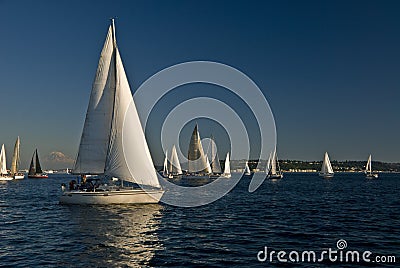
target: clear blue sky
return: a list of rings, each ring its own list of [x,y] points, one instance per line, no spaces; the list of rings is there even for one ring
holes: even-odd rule
[[[187,61],[206,60],[221,62],[241,70],[254,80],[263,91],[274,113],[277,127],[279,158],[309,160],[322,159],[324,151],[329,151],[332,159],[346,159],[365,160],[370,152],[376,160],[400,162],[400,104],[400,3],[396,1],[159,1],[0,1],[0,61],[1,123],[0,143],[5,143],[10,155],[16,136],[20,134],[22,141],[23,168],[27,165],[34,148],[38,147],[42,156],[54,151],[60,151],[72,157],[76,154],[92,83],[110,17],[117,16],[117,38],[128,76],[133,90],[153,74],[171,65]],[[204,127],[205,136],[209,130]]]

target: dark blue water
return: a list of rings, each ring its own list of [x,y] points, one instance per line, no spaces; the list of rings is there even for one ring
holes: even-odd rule
[[[48,179],[37,180],[29,179],[0,183],[0,265],[18,267],[157,267],[161,266],[182,267],[237,267],[282,266],[276,259],[262,263],[257,260],[257,253],[266,246],[272,250],[298,251],[311,250],[318,252],[328,248],[336,249],[336,242],[340,239],[347,240],[347,249],[362,251],[370,250],[374,255],[395,255],[398,266],[400,262],[400,174],[381,174],[378,180],[366,180],[362,174],[336,174],[332,180],[324,180],[313,174],[286,174],[282,181],[266,181],[254,194],[247,191],[249,179],[243,178],[232,192],[210,205],[194,208],[178,208],[165,205],[117,206],[59,206],[60,183],[67,182],[70,178],[60,175],[53,175]],[[323,263],[292,263],[285,266],[307,267],[331,264],[327,261]],[[353,267],[367,264],[348,264],[335,262],[334,267]],[[373,263],[369,267],[384,267],[395,265]]]

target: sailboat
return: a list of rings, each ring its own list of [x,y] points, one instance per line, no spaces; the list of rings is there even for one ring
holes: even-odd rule
[[[171,158],[169,170],[170,176],[171,174],[174,178],[175,177],[182,175],[182,171],[181,167],[177,153],[175,145],[173,145],[171,153]]]
[[[209,163],[210,164],[209,168],[210,174],[211,172],[210,177],[214,178],[218,178],[221,174],[222,173],[221,168],[219,161],[216,144],[215,144],[213,136],[211,136],[209,145],[207,149],[207,160],[209,159],[208,156],[209,154],[212,161],[207,163],[207,168]]]
[[[33,154],[30,165],[29,169],[28,178],[48,178],[48,175],[44,173],[43,172],[40,163],[37,149],[36,149]]]
[[[224,171],[222,175],[222,177],[229,178],[231,177],[230,164],[230,162],[229,151],[226,156],[225,163]]]
[[[71,180],[69,189],[62,185],[64,190],[60,199],[60,203],[65,204],[119,204],[158,203],[164,192],[161,188],[140,121],[120,55],[116,40],[114,18],[109,27],[104,45],[102,49],[94,82],[92,88],[79,148],[73,171],[82,176],[82,182],[78,187]],[[121,185],[108,184],[117,179]],[[124,186],[124,181],[134,185],[131,187]],[[86,179],[86,175],[98,176],[93,178]],[[103,185],[100,180],[108,180]],[[125,121],[125,117],[130,119]]]
[[[23,173],[19,173],[20,157],[20,139],[18,135],[14,148],[14,151],[12,159],[11,170],[10,168],[10,173],[14,178],[15,179],[24,179],[24,175]]]
[[[163,166],[163,170],[162,174],[164,178],[165,177],[173,178],[173,176],[169,174],[168,165],[168,149],[165,154],[165,157]]]
[[[3,144],[1,148],[0,157],[0,181],[9,181],[14,179],[14,177],[8,174],[6,166],[6,154],[4,144]]]
[[[210,177],[208,176],[209,170],[206,169],[208,169],[207,161],[201,142],[200,135],[198,129],[198,125],[196,124],[191,137],[189,145],[188,154],[188,173],[187,175],[191,177],[193,176],[198,177]]]
[[[365,175],[366,173],[366,178],[378,178],[378,174],[377,173],[373,173],[372,170],[372,158],[370,154],[366,165]]]
[[[277,157],[276,150],[271,154],[270,155],[267,164],[267,169],[266,167],[267,174],[267,178],[270,179],[281,179],[283,178],[283,174],[280,169],[279,163]]]
[[[250,169],[248,165],[248,162],[246,161],[244,172],[244,175],[251,175],[251,173]]]
[[[325,152],[324,159],[322,165],[321,172],[320,170],[319,176],[321,176],[325,178],[331,178],[335,175],[334,174],[329,157],[327,152]]]

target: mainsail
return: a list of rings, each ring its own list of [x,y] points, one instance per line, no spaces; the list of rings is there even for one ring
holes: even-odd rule
[[[7,174],[6,163],[6,154],[4,144],[2,144],[0,155],[0,174],[3,175]]]
[[[103,174],[108,177],[116,177],[122,180],[133,182],[142,185],[160,187],[157,176],[137,111],[134,103],[129,84],[123,65],[116,42],[114,20],[112,20],[100,58],[95,80],[93,85],[78,154],[75,163],[75,173]],[[129,163],[129,169],[125,157],[128,153]],[[124,152],[124,145],[132,149]],[[128,125],[124,126],[125,119],[129,119]],[[123,143],[123,130],[125,126],[124,133],[126,137]]]
[[[210,164],[213,173],[221,173],[221,167],[219,161],[217,149],[217,147],[214,141],[213,136],[211,136],[210,141],[209,147],[211,147],[210,150],[210,156],[212,160]],[[208,149],[207,151],[207,156],[208,154]]]
[[[200,136],[198,130],[198,126],[197,123],[193,131],[189,145],[188,156],[188,170],[190,173],[203,172],[207,172],[207,165],[206,160],[202,146]]]
[[[169,174],[168,167],[168,152],[166,149],[165,156],[163,167],[163,176],[167,176]]]
[[[17,173],[18,173],[19,169],[20,159],[20,139],[18,135],[14,148],[14,152],[13,154],[11,166],[10,173],[13,175]]]
[[[181,175],[182,173],[181,165],[180,164],[176,149],[175,145],[173,145],[171,153],[171,157],[170,164],[169,172],[173,174]]]

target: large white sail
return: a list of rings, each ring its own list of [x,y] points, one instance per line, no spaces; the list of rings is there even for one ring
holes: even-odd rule
[[[332,168],[330,160],[327,152],[325,152],[324,158],[321,170],[322,175],[323,174],[332,174],[334,173]]]
[[[246,161],[244,172],[247,176],[248,175],[251,174],[250,167],[249,169],[248,162]]]
[[[225,163],[224,171],[223,175],[225,176],[229,176],[231,174],[230,165],[230,158],[229,151],[226,156]]]
[[[169,171],[174,174],[181,175],[182,173],[181,165],[180,164],[176,149],[175,145],[173,145],[171,153],[171,162],[170,169]]]
[[[74,167],[74,173],[98,174],[102,174],[104,171],[108,146],[112,116],[112,112],[114,104],[115,86],[115,60],[113,38],[113,27],[110,25],[98,64],[96,75],[93,84],[80,143],[79,149]]]
[[[13,175],[17,173],[18,173],[20,160],[20,139],[18,135],[14,148],[14,151],[12,159],[10,173]]]
[[[206,172],[207,170],[207,165],[205,156],[204,151],[202,146],[197,124],[196,125],[192,134],[189,146],[188,155],[188,171],[191,173],[202,172]]]
[[[7,174],[6,161],[6,154],[4,144],[2,144],[0,155],[0,174],[3,175]]]
[[[207,155],[206,156],[206,172],[208,173],[212,173],[212,169]]]
[[[110,138],[104,174],[110,176],[115,177],[142,185],[160,187],[155,169],[136,108],[133,99],[128,81],[119,52],[118,48],[115,46],[116,62],[116,84],[114,110]],[[125,151],[125,153],[129,153],[128,158],[130,162],[128,169],[124,153],[124,145],[130,148],[134,148],[134,150]],[[123,134],[122,136],[123,126],[129,137],[123,141]],[[129,118],[130,121],[128,125],[124,126],[125,117]]]
[[[271,170],[271,157],[272,159],[271,152],[267,161],[266,168],[266,174],[269,174]]]
[[[277,174],[276,161],[276,151],[274,151],[272,155],[271,164],[271,175],[275,175]]]

